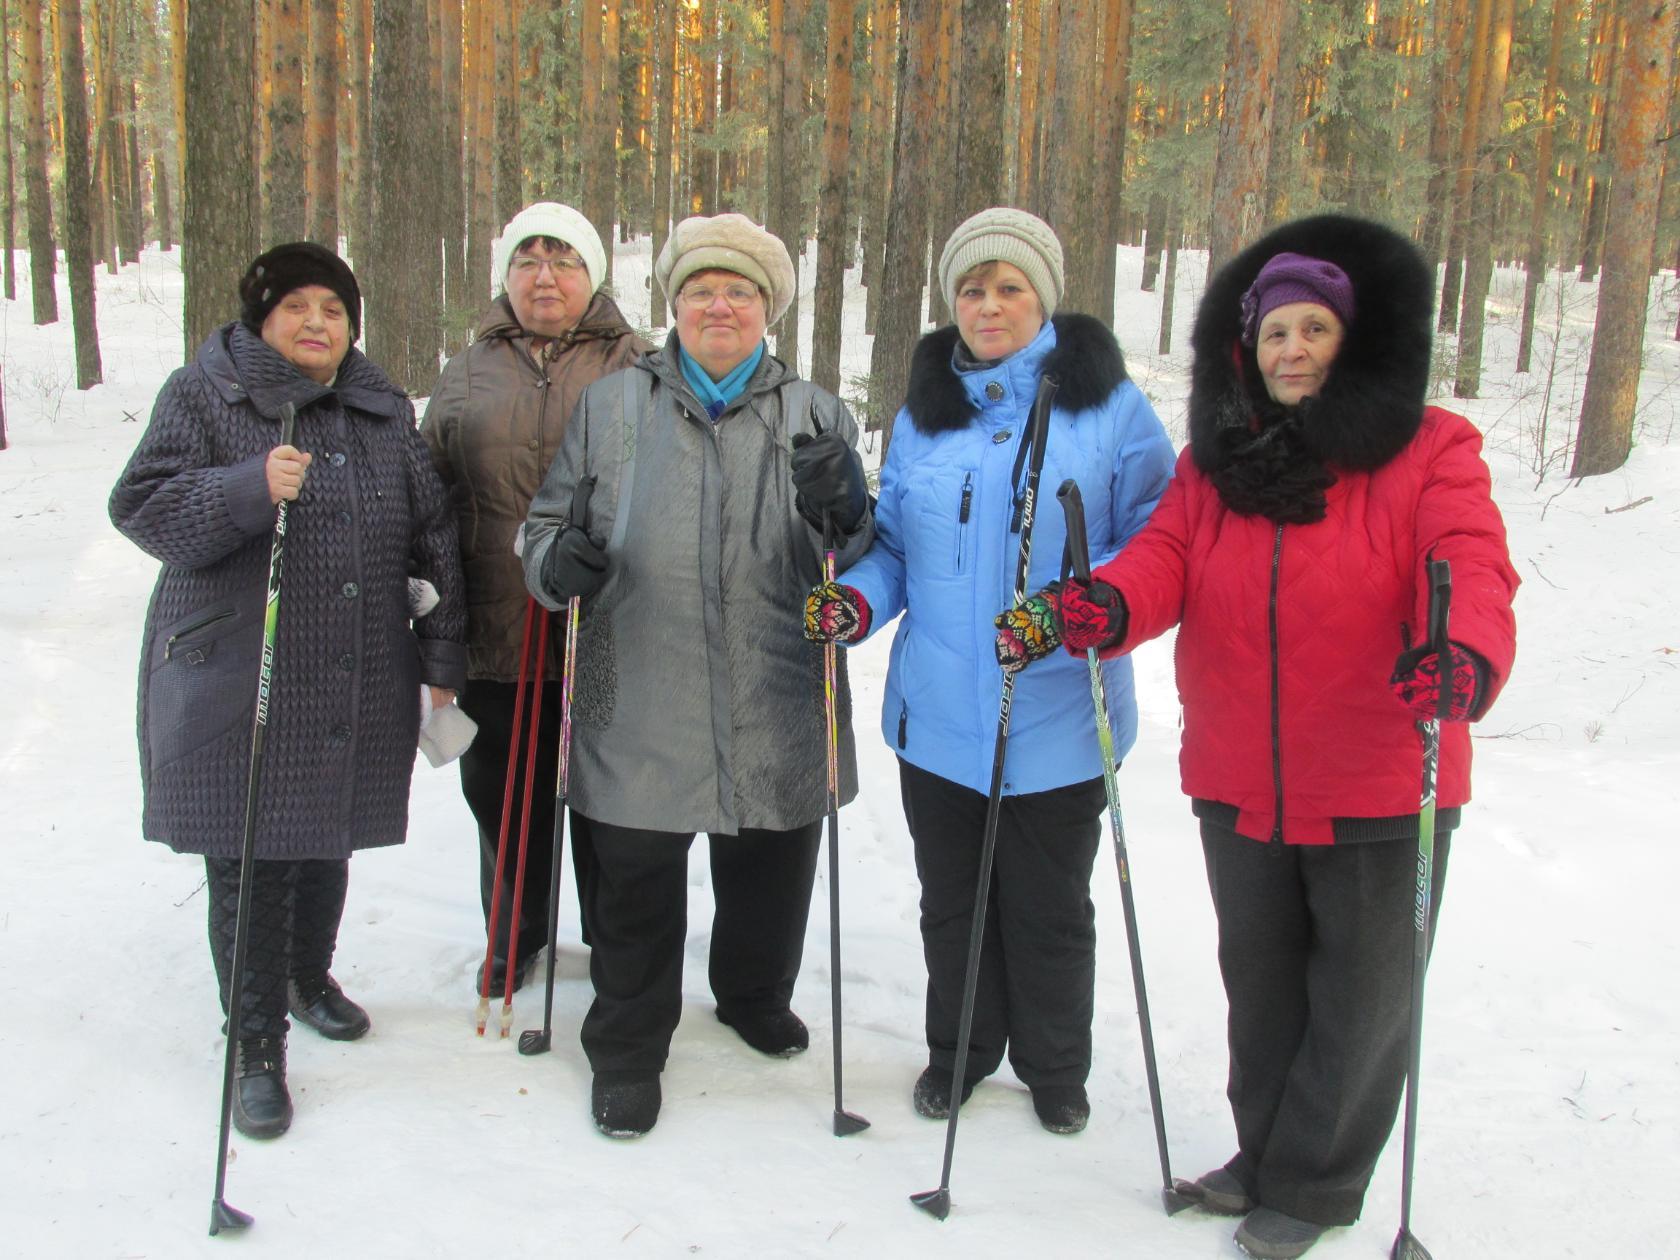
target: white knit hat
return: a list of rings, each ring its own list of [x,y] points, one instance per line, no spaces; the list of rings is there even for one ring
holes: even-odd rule
[[[791,303],[796,277],[787,248],[779,238],[740,213],[724,213],[713,216],[692,216],[677,223],[655,263],[655,276],[674,311],[676,294],[689,276],[711,268],[737,273],[754,282],[767,296],[767,327],[776,324]]]
[[[1005,207],[995,207],[980,211],[957,226],[943,248],[939,263],[940,284],[948,304],[954,309],[956,302],[956,284],[962,277],[982,263],[997,261],[1012,263],[1025,274],[1039,298],[1046,320],[1053,314],[1062,297],[1064,286],[1063,249],[1051,225],[1027,211]]]
[[[591,294],[600,287],[607,275],[607,257],[600,238],[591,222],[578,210],[558,202],[545,201],[531,204],[518,212],[505,226],[493,245],[494,283],[498,291],[505,288],[507,275],[515,251],[521,243],[534,237],[550,237],[570,246],[582,258],[589,278]]]

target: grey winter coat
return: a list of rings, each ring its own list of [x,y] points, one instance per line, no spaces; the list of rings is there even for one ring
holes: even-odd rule
[[[405,395],[353,347],[331,387],[311,381],[242,324],[229,324],[208,338],[191,364],[173,373],[158,396],[149,426],[110,497],[110,518],[127,537],[164,563],[146,617],[140,664],[139,725],[145,836],[180,851],[227,857],[240,853],[274,511],[267,489],[265,459],[280,438],[279,409],[288,400],[298,408],[295,445],[313,456],[302,491],[289,513],[256,837],[258,858],[343,858],[353,850],[399,843],[405,838],[409,785],[416,750],[420,683],[459,689],[465,679],[463,590],[454,521]],[[405,591],[411,567],[439,589],[438,608],[411,628]]]
[[[570,804],[587,817],[640,830],[734,834],[743,829],[789,830],[820,818],[826,810],[826,750],[821,647],[803,638],[804,597],[822,577],[822,539],[796,512],[789,464],[792,435],[813,432],[813,417],[855,445],[858,428],[842,403],[766,354],[743,394],[713,423],[680,374],[674,333],[664,348],[588,388],[570,422],[558,456],[532,504],[524,553],[526,584],[547,607],[559,606],[542,588],[542,566],[583,474],[599,478],[587,514],[588,528],[608,539],[609,569],[604,587],[586,603],[579,638],[573,716]],[[841,653],[837,692],[842,802],[857,794],[850,697]],[[870,514],[836,555],[841,570],[868,549],[875,531]]]

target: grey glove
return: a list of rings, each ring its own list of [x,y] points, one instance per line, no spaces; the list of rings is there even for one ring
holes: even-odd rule
[[[573,597],[587,598],[597,592],[605,582],[609,565],[604,538],[583,528],[568,524],[557,533],[543,562],[542,578],[545,590],[556,602],[564,602]]]

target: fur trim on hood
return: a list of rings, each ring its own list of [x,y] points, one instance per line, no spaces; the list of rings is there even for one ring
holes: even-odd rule
[[[1119,345],[1110,330],[1093,316],[1061,313],[1052,318],[1057,344],[1044,358],[1041,371],[1059,381],[1054,407],[1068,413],[1082,411],[1105,401],[1127,377]],[[905,406],[915,427],[925,435],[966,428],[980,412],[976,404],[970,399],[952,362],[960,334],[953,324],[923,335],[913,353]]]
[[[1297,220],[1277,228],[1240,253],[1214,276],[1200,304],[1192,333],[1193,360],[1189,415],[1190,446],[1197,468],[1212,473],[1228,444],[1219,438],[1228,429],[1252,430],[1257,417],[1281,411],[1266,393],[1253,348],[1241,345],[1241,298],[1269,259],[1285,250],[1333,262],[1347,274],[1354,288],[1356,312],[1320,394],[1292,409],[1306,454],[1333,470],[1371,470],[1389,462],[1413,439],[1421,423],[1430,369],[1433,282],[1421,255],[1409,240],[1385,226],[1349,216],[1328,214]]]

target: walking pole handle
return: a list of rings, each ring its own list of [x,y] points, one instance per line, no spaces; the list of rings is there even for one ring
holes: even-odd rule
[[[281,445],[292,445],[295,437],[296,417],[296,408],[294,403],[287,401],[280,406],[281,436]]]
[[[1452,587],[1450,561],[1431,557],[1427,564],[1430,591],[1429,606],[1429,642],[1436,655],[1438,669],[1444,673],[1446,685],[1438,689],[1437,716],[1444,721],[1449,715],[1453,699],[1451,671],[1452,662],[1450,641],[1448,632]]]
[[[1086,584],[1092,580],[1087,531],[1081,492],[1076,481],[1070,477],[1062,483],[1057,492],[1057,498],[1062,507],[1065,519],[1067,556],[1074,576]]]
[[[580,529],[584,529],[589,503],[597,483],[597,477],[592,473],[580,478],[576,484],[570,513],[568,519],[569,524]]]

